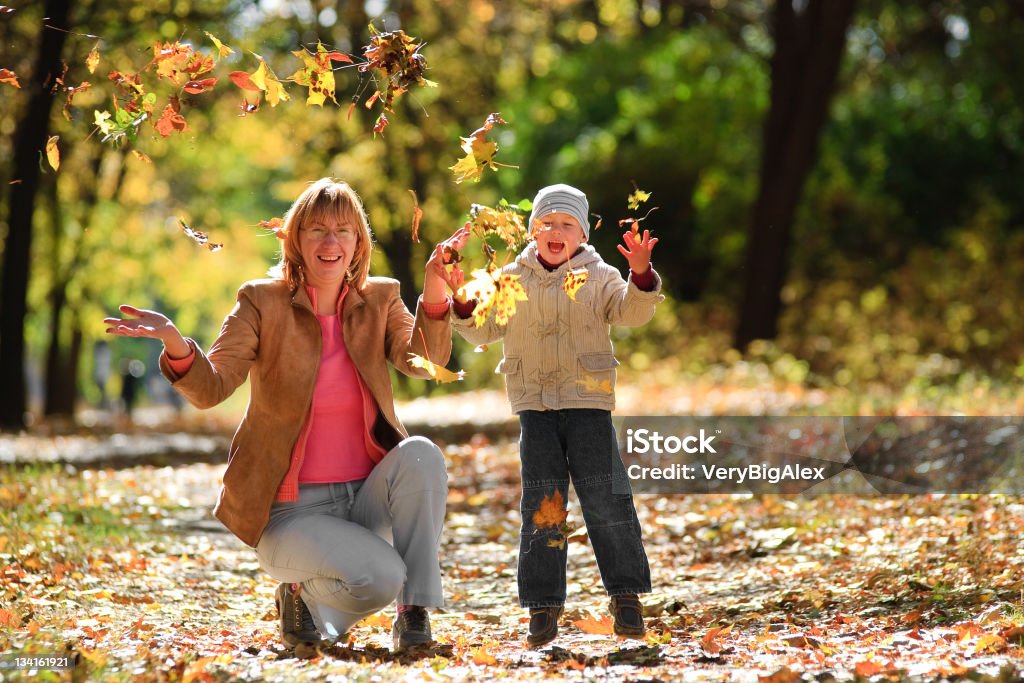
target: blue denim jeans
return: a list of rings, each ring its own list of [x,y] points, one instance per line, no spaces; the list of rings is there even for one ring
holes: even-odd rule
[[[522,481],[522,523],[518,575],[520,605],[527,608],[557,606],[565,603],[567,548],[550,547],[548,540],[560,538],[560,531],[551,527],[538,529],[532,518],[544,499],[558,491],[566,501],[570,479],[576,492],[604,586],[610,596],[651,592],[650,569],[642,541],[641,531],[609,411],[592,409],[565,409],[545,411],[526,410],[519,413],[521,428],[520,446]],[[627,493],[613,493],[613,479],[617,490]]]

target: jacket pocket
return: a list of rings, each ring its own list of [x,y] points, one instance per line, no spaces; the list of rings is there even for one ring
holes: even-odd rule
[[[612,353],[606,352],[579,354],[578,359],[577,393],[582,397],[610,397],[614,394],[615,374],[615,368],[620,364]]]
[[[505,379],[506,388],[509,400],[513,402],[521,400],[525,393],[525,381],[520,357],[504,357],[497,367],[495,372],[503,375]]]

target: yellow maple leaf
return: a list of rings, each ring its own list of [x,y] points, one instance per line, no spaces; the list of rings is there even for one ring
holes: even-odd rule
[[[646,201],[651,197],[651,193],[641,190],[634,185],[635,191],[628,196],[627,201],[628,208],[632,210],[638,209],[640,204]]]
[[[489,234],[495,234],[503,240],[510,250],[517,250],[528,238],[522,215],[515,207],[494,208],[479,204],[472,204],[470,214],[472,228],[481,236]]]
[[[496,282],[497,290],[494,298],[495,314],[495,322],[499,325],[506,325],[511,317],[516,313],[516,301],[527,301],[528,297],[524,288],[518,280],[521,276],[507,273],[501,275]]]
[[[565,502],[559,490],[556,490],[552,496],[545,496],[542,501],[539,508],[533,515],[532,520],[538,528],[559,527],[566,521],[568,512],[565,508]]]
[[[234,53],[233,49],[225,45],[216,37],[208,31],[204,31],[205,35],[213,42],[218,52],[220,59]]]
[[[432,378],[439,383],[449,383],[464,380],[465,371],[461,370],[456,373],[452,372],[441,366],[436,364],[429,360],[415,354],[410,354],[409,364],[414,367],[425,369]]]
[[[577,269],[571,269],[567,271],[562,284],[562,288],[572,301],[576,302],[576,294],[588,280],[589,272],[584,267]]]
[[[601,617],[590,616],[573,622],[575,626],[585,633],[597,635],[612,635],[614,634],[612,617],[606,615]]]
[[[471,650],[473,664],[484,665],[493,665],[497,664],[497,659],[489,651],[489,644],[485,643],[479,647]]]
[[[611,382],[609,379],[600,380],[595,377],[588,375],[577,381],[577,383],[583,386],[584,390],[591,392],[598,392],[610,395],[613,393]]]
[[[286,101],[290,99],[282,84],[260,55],[253,53],[259,61],[259,66],[256,71],[249,75],[252,83],[267,93],[267,100],[272,107],[277,105],[281,101]]]
[[[48,162],[55,172],[60,169],[60,152],[57,144],[59,140],[59,136],[50,136],[47,142],[45,150]]]
[[[479,181],[485,168],[489,167],[497,172],[498,166],[508,166],[493,160],[498,151],[498,145],[494,142],[487,140],[486,135],[494,125],[506,123],[498,112],[489,115],[482,126],[466,137],[460,137],[462,150],[466,154],[450,167],[456,177],[454,182],[461,183],[467,180]]]

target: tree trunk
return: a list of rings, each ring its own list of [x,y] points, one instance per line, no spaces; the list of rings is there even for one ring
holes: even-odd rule
[[[735,347],[745,349],[754,339],[771,339],[776,336],[781,307],[781,292],[787,276],[787,259],[794,217],[805,182],[814,165],[846,42],[846,33],[857,0],[778,0],[775,5],[773,23],[775,47],[771,62],[771,89],[769,110],[765,124],[759,188],[748,238],[743,298],[735,340]]]
[[[44,9],[45,23],[55,28],[43,30],[33,71],[25,90],[29,101],[15,130],[12,178],[17,183],[10,186],[8,224],[8,233],[4,249],[2,292],[0,300],[0,422],[0,428],[24,428],[26,424],[26,405],[24,324],[27,311],[27,293],[30,274],[30,264],[32,221],[40,175],[38,153],[44,149],[49,132],[51,107],[55,97],[50,88],[62,69],[61,57],[67,33],[61,29],[69,28],[71,0],[47,0]]]
[[[84,180],[86,187],[78,202],[83,209],[78,223],[83,227],[70,249],[72,255],[69,264],[62,264],[60,254],[64,228],[63,212],[58,202],[56,178],[49,189],[52,194],[49,201],[53,208],[53,283],[50,293],[51,316],[49,349],[47,353],[44,416],[73,416],[75,403],[78,396],[77,352],[71,347],[61,343],[63,328],[63,314],[68,302],[68,289],[82,266],[88,259],[86,240],[98,198],[99,177],[104,153],[101,148],[97,148],[91,161],[89,178]],[[72,337],[82,332],[72,324]],[[78,321],[78,308],[73,306],[74,321]],[[123,173],[119,176],[118,188],[123,177]],[[122,172],[125,165],[122,157]]]

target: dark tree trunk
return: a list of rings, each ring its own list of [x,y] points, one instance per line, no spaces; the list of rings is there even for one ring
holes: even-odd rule
[[[33,72],[24,89],[30,99],[15,130],[12,179],[18,183],[10,186],[8,224],[8,233],[4,250],[2,290],[0,301],[0,417],[0,428],[24,428],[26,424],[26,405],[24,324],[27,311],[27,292],[30,274],[30,265],[32,221],[40,175],[37,155],[44,149],[49,132],[51,108],[54,98],[51,88],[62,69],[61,57],[67,33],[61,30],[69,27],[72,0],[47,0],[44,9],[45,22],[54,29],[43,28]]]
[[[737,348],[745,349],[753,339],[774,339],[781,310],[781,292],[787,276],[787,257],[795,214],[804,184],[816,161],[820,137],[825,124],[846,42],[846,34],[857,0],[777,0],[773,13],[774,52],[771,62],[771,89],[769,110],[764,128],[759,188],[748,238],[743,298],[735,340]],[[793,6],[803,6],[799,13]]]

